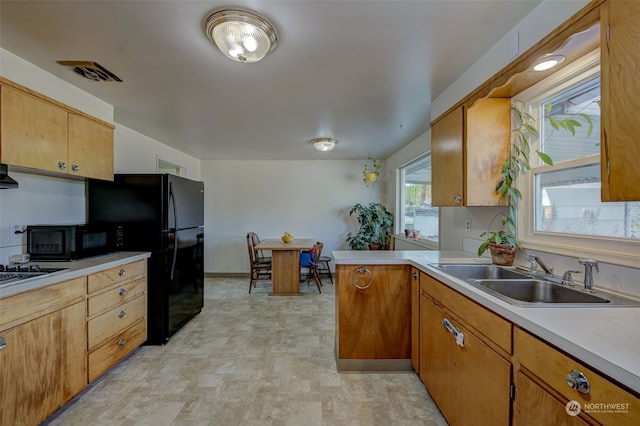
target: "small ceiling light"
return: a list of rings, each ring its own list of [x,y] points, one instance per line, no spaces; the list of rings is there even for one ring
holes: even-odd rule
[[[223,9],[210,13],[203,24],[207,36],[219,49],[225,56],[237,62],[248,63],[259,61],[275,48],[277,41],[277,35],[275,29],[266,19],[248,10],[236,9]]]
[[[553,55],[551,56],[545,56],[541,58],[536,62],[532,68],[535,71],[545,71],[554,67],[565,60],[565,57],[561,55]]]
[[[310,142],[316,150],[325,152],[334,149],[335,146],[337,142],[335,139],[329,138],[315,138],[310,141]]]

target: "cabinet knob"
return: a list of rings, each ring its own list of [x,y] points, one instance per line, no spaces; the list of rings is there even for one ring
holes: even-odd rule
[[[2,337],[0,337],[0,350],[5,349],[7,345],[7,344],[6,340]]]
[[[127,292],[125,288],[121,288],[118,293],[120,296],[124,296]]]
[[[590,391],[590,384],[586,376],[581,372],[577,370],[572,370],[566,377],[568,385],[573,389],[577,390],[581,393],[588,394]]]
[[[126,316],[126,313],[123,309],[118,315],[118,317],[122,319],[123,318]]]
[[[458,196],[455,196],[454,201],[456,204],[460,204],[462,200],[462,197],[460,195],[456,195]]]
[[[77,172],[81,169],[80,168],[78,165],[74,164],[72,164],[71,169],[73,172]]]
[[[123,269],[121,269],[118,271],[118,275],[120,276],[124,276],[126,273],[127,272]]]
[[[124,339],[120,339],[122,340],[119,340],[118,344],[120,347],[124,347],[126,344],[126,340]]]
[[[412,275],[414,279],[417,279],[418,277],[418,273],[414,272]]]
[[[67,164],[65,162],[61,161],[59,161],[57,165],[60,170],[65,170],[67,166]]]

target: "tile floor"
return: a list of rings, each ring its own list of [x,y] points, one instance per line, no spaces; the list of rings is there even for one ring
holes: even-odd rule
[[[447,425],[415,373],[381,374],[340,374],[336,372],[334,353],[334,287],[326,282],[320,295],[314,285],[301,284],[302,297],[269,297],[270,282],[264,281],[249,295],[247,279],[231,278],[207,279],[205,286],[205,308],[164,346],[144,346],[132,356],[122,362],[46,422],[50,425],[221,425],[225,426],[246,425],[327,425]]]

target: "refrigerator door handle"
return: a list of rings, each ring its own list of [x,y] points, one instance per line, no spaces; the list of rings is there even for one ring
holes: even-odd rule
[[[173,229],[178,229],[178,225],[177,210],[176,206],[175,195],[173,191],[173,182],[169,181],[169,202],[172,206],[173,209],[174,225]],[[171,229],[170,223],[169,225],[169,229]]]
[[[170,275],[170,279],[173,280],[175,271],[177,258],[178,244],[178,232],[173,232],[174,237],[173,240],[174,247],[173,248],[173,255],[171,269]]]

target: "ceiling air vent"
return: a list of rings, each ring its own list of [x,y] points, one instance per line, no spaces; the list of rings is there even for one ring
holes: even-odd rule
[[[96,62],[80,61],[57,61],[58,64],[72,68],[74,72],[83,77],[92,81],[101,82],[111,82],[113,81],[122,82],[122,80],[114,74]]]

